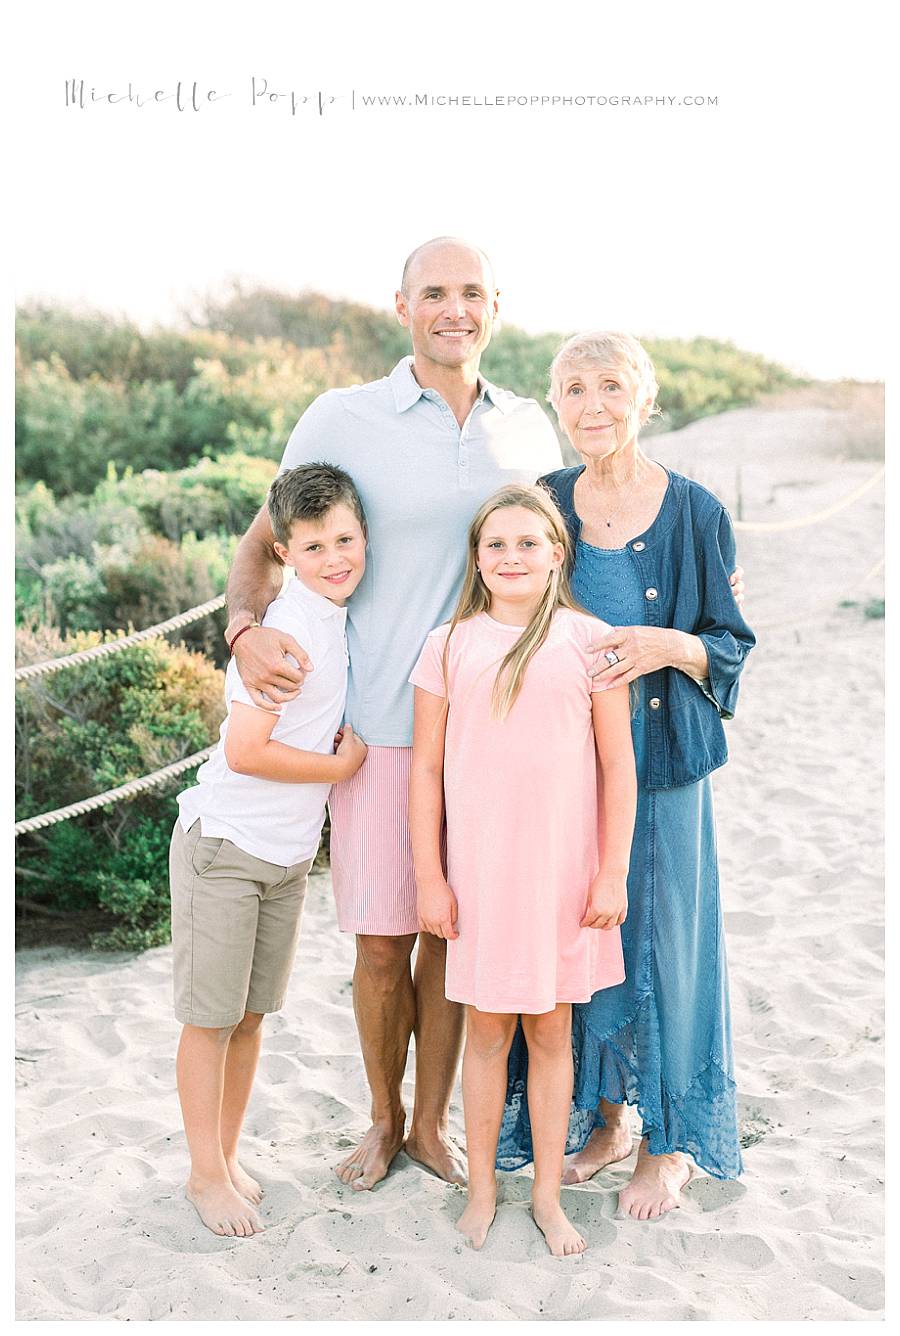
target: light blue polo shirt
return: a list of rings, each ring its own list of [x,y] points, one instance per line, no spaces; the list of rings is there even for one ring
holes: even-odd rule
[[[368,744],[379,746],[411,746],[413,690],[407,681],[429,631],[451,617],[465,570],[467,528],[474,514],[486,498],[506,483],[534,483],[539,476],[562,466],[559,445],[549,419],[538,404],[480,380],[480,393],[462,428],[438,391],[420,388],[411,371],[412,357],[406,357],[384,378],[364,385],[327,391],[312,403],[296,425],[285,448],[280,471],[316,461],[334,464],[352,475],[365,508],[369,533],[366,574],[346,606],[350,669],[346,719]]]

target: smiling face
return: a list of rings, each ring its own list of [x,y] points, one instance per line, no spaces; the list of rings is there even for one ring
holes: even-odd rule
[[[636,403],[634,390],[621,369],[592,363],[575,365],[564,368],[556,407],[560,422],[570,442],[581,455],[590,458],[602,458],[626,447],[636,440],[640,426],[645,421],[652,402],[652,396]]]
[[[489,342],[498,308],[498,295],[488,263],[480,252],[460,243],[449,241],[426,245],[414,257],[409,266],[404,290],[396,293],[396,311],[400,323],[410,329],[415,364],[427,372],[428,364],[448,370],[468,366],[477,371],[481,354]]]
[[[341,607],[358,585],[364,572],[366,539],[358,518],[345,503],[336,503],[318,520],[294,519],[288,545],[274,542],[275,551],[286,564],[294,568],[298,577],[307,588]]]
[[[480,532],[476,554],[476,561],[483,583],[494,598],[502,600],[506,604],[520,604],[529,613],[537,605],[545,591],[553,569],[561,566],[565,556],[563,544],[553,541],[536,513],[523,506],[508,506],[493,510],[487,517]]]

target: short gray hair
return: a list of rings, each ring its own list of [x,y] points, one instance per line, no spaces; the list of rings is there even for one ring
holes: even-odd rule
[[[569,368],[593,365],[623,374],[635,401],[651,400],[648,417],[660,412],[655,400],[659,389],[654,367],[649,355],[637,339],[626,333],[607,331],[593,331],[572,336],[560,347],[550,367],[550,385],[547,398],[558,413],[564,377]]]

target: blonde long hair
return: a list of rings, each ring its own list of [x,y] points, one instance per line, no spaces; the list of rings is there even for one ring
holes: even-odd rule
[[[563,562],[551,571],[547,586],[537,607],[521,635],[500,663],[492,694],[492,716],[501,720],[505,718],[520,692],[528,664],[547,638],[554,613],[559,607],[581,612],[571,593],[567,571],[570,565],[571,544],[564,519],[549,493],[543,487],[512,484],[502,488],[486,500],[471,521],[468,532],[467,564],[461,593],[451,620],[443,654],[443,671],[446,695],[449,704],[448,662],[450,640],[458,623],[490,609],[491,596],[477,568],[477,551],[482,531],[489,516],[496,510],[519,506],[532,512],[540,519],[551,543],[563,545]]]

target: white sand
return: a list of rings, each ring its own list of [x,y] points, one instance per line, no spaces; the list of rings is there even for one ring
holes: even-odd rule
[[[352,941],[335,930],[327,877],[314,879],[288,1006],[269,1025],[247,1128],[246,1163],[264,1182],[267,1232],[249,1241],[208,1234],[181,1193],[187,1162],[174,1086],[173,1057],[178,1031],[170,1007],[170,950],[161,948],[135,959],[31,949],[19,957],[19,1310],[23,1320],[444,1319],[878,1320],[881,1306],[881,713],[883,624],[837,602],[881,596],[881,486],[822,526],[738,537],[750,591],[746,612],[761,638],[745,676],[739,717],[728,727],[733,760],[716,780],[736,1056],[747,1173],[739,1184],[696,1178],[681,1210],[654,1224],[616,1218],[616,1195],[628,1163],[564,1193],[565,1205],[590,1240],[581,1259],[552,1260],[528,1216],[528,1174],[502,1176],[502,1207],[483,1253],[465,1250],[453,1228],[464,1197],[400,1155],[389,1178],[372,1193],[356,1195],[333,1177],[332,1165],[366,1125],[367,1093],[351,1008]],[[835,409],[734,412],[649,442],[651,454],[708,482],[734,508],[739,464],[745,517],[765,520],[804,515],[842,498],[876,469],[877,462],[841,459],[853,425]],[[463,1134],[458,1098],[452,1124]]]

